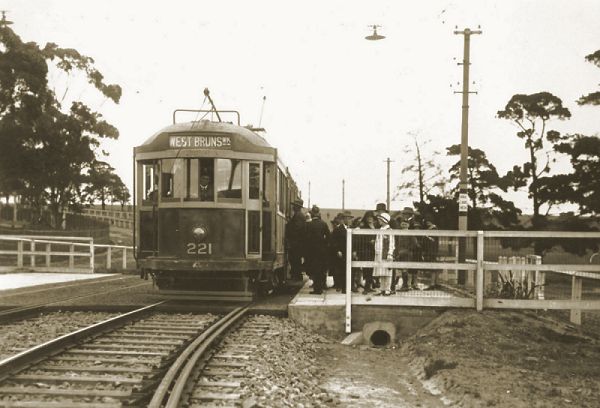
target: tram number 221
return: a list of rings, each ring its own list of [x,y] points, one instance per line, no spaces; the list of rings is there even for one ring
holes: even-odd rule
[[[187,254],[210,255],[212,254],[212,243],[187,243]]]

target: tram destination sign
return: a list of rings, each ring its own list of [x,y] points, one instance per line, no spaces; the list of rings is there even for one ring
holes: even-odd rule
[[[207,148],[212,149],[231,149],[231,136],[225,136],[203,135],[188,136],[182,135],[184,136],[169,136],[169,147],[178,149],[185,148],[192,148],[203,149]]]

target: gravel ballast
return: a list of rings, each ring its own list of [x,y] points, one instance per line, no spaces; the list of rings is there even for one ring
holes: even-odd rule
[[[0,326],[0,360],[3,360],[24,350],[90,325],[107,319],[117,315],[113,313],[83,312],[55,312],[44,314],[24,320]]]

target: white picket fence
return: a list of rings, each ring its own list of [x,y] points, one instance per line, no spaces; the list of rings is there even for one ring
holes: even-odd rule
[[[127,253],[134,248],[130,246],[94,244],[92,237],[32,236],[0,235],[0,272],[12,272],[26,270],[40,272],[87,273],[94,273],[97,269],[105,266],[106,270],[127,269]],[[96,266],[97,258],[96,251],[99,247],[107,250],[105,256],[106,262]],[[115,250],[121,252],[121,262],[116,268],[113,264],[113,254]]]

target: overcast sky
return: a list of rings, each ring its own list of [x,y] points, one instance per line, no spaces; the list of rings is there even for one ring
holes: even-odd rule
[[[392,158],[392,185],[400,183],[399,169],[408,163],[402,149],[414,133],[438,150],[460,142],[461,97],[452,92],[460,89],[463,38],[453,34],[454,27],[476,29],[479,24],[484,34],[472,37],[471,60],[472,94],[470,104],[470,145],[484,150],[492,162],[503,172],[528,158],[521,141],[515,136],[516,126],[495,117],[513,94],[548,91],[560,97],[573,114],[572,120],[556,123],[555,128],[564,132],[600,133],[600,107],[578,107],[574,101],[582,95],[598,89],[600,70],[583,59],[600,47],[600,1],[430,1],[426,2],[276,1],[36,1],[12,0],[2,2],[15,31],[26,41],[53,42],[92,57],[108,82],[122,86],[123,96],[118,106],[97,96],[93,90],[71,84],[69,93],[85,99],[121,131],[119,140],[105,144],[109,161],[128,185],[132,185],[132,149],[170,122],[174,108],[200,108],[203,88],[208,87],[218,108],[240,110],[243,124],[258,125],[263,95],[267,97],[261,125],[267,129],[269,142],[278,148],[306,197],[311,180],[311,202],[326,207],[341,207],[341,180],[346,179],[346,208],[371,208],[386,197],[385,157]],[[379,24],[385,40],[374,42],[365,40],[370,24]],[[531,203],[522,196],[512,196],[523,209],[531,212]],[[410,204],[405,196],[392,202],[393,209]],[[58,76],[52,80],[65,84],[69,79]]]

